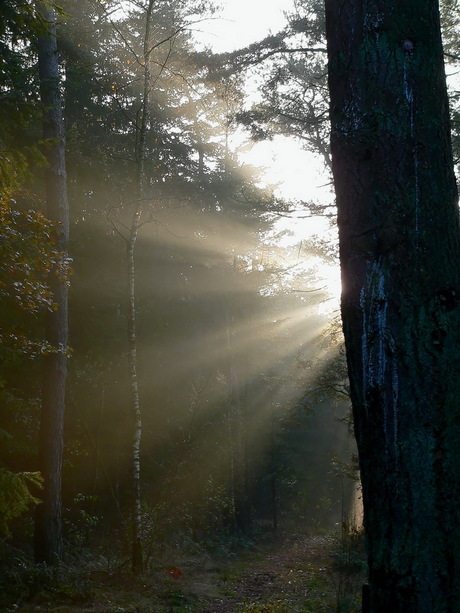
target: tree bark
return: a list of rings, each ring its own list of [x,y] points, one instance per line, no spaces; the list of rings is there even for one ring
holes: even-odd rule
[[[228,357],[229,421],[231,476],[232,497],[233,509],[233,533],[242,535],[249,533],[250,521],[247,480],[247,454],[245,436],[243,408],[241,396],[241,386],[237,368],[233,341],[234,337],[233,320],[226,306],[225,308],[227,333]]]
[[[146,139],[149,121],[150,94],[151,82],[151,54],[152,50],[151,35],[151,29],[154,0],[149,0],[146,11],[143,47],[143,87],[141,109],[139,119],[136,158],[137,172],[136,199],[129,237],[127,243],[128,301],[128,338],[129,348],[128,355],[131,398],[132,430],[131,484],[132,570],[135,575],[143,571],[143,557],[141,537],[142,527],[141,502],[141,472],[140,453],[142,430],[142,416],[139,392],[137,367],[136,298],[135,273],[135,249],[145,204],[145,173]]]
[[[67,283],[57,271],[50,279],[56,310],[48,314],[46,325],[47,340],[52,349],[44,359],[44,371],[39,448],[39,464],[44,479],[43,502],[38,506],[35,536],[35,560],[52,564],[62,557],[61,485],[64,418],[68,346],[68,294]],[[56,21],[53,9],[43,2],[36,2],[36,8],[46,24],[46,30],[38,38],[38,51],[41,100],[44,108],[43,127],[44,138],[49,140],[47,151],[48,166],[46,172],[47,216],[57,223],[56,241],[59,249],[66,254],[69,234],[69,215],[67,195],[64,130],[59,85],[59,71],[56,32]]]
[[[342,279],[342,315],[361,472],[369,566],[369,589],[366,593],[366,610],[372,613],[440,613],[460,611],[460,456],[460,274],[460,239],[456,190],[451,152],[448,108],[437,0],[325,0],[328,44],[332,162],[337,201]]]
[[[136,303],[135,280],[135,248],[140,221],[136,219],[136,211],[132,224],[131,233],[128,243],[127,257],[128,275],[128,299],[129,303],[128,310],[128,360],[130,384],[132,427],[131,462],[131,539],[132,557],[131,561],[133,574],[139,574],[143,569],[143,559],[141,537],[142,520],[141,511],[140,459],[140,450],[142,430],[142,418],[138,384],[137,363]]]
[[[278,486],[277,473],[278,463],[276,459],[275,446],[274,418],[273,411],[273,404],[272,406],[271,426],[270,439],[270,453],[271,457],[270,468],[270,481],[271,503],[272,515],[273,529],[274,533],[278,531]]]

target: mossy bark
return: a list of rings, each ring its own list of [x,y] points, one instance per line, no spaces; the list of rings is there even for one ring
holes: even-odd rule
[[[369,562],[368,612],[440,613],[460,611],[460,274],[460,239],[457,200],[450,141],[449,118],[437,0],[326,0],[332,156],[337,203],[343,288],[342,313],[357,441],[359,450]]]

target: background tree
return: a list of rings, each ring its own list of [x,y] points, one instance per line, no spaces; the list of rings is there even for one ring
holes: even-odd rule
[[[35,169],[45,164],[40,127],[41,114],[38,99],[37,82],[30,58],[34,53],[32,48],[34,36],[42,30],[43,24],[36,14],[32,4],[5,2],[2,6],[2,21],[0,29],[1,116],[0,125],[0,227],[1,239],[0,301],[2,310],[0,391],[1,407],[0,435],[2,439],[1,467],[2,497],[0,514],[3,533],[9,534],[7,524],[17,516],[29,510],[30,504],[38,501],[29,490],[31,485],[37,493],[41,482],[35,459],[34,433],[39,425],[37,413],[40,371],[37,358],[51,350],[40,323],[44,312],[53,310],[55,302],[48,280],[59,270],[63,273],[62,256],[54,240],[55,225],[47,219],[39,208],[44,208],[41,195],[30,186]],[[28,371],[27,383],[21,375],[24,369]]]
[[[333,422],[334,406],[323,403],[317,419],[304,410],[305,365],[317,352],[318,333],[325,320],[315,314],[321,297],[313,266],[303,260],[316,249],[281,245],[275,223],[292,205],[273,195],[273,186],[262,186],[260,171],[242,162],[237,154],[244,145],[236,118],[246,103],[240,77],[219,74],[208,80],[206,68],[197,62],[188,26],[200,3],[155,2],[148,115],[142,112],[144,74],[142,35],[148,3],[64,2],[58,29],[66,132],[68,183],[71,208],[73,270],[69,306],[72,359],[69,363],[63,473],[63,518],[66,555],[82,564],[84,554],[92,560],[96,545],[128,568],[132,551],[129,524],[132,454],[127,336],[126,250],[117,230],[128,239],[138,197],[137,186],[141,119],[146,116],[144,175],[143,222],[136,239],[136,326],[138,385],[143,407],[141,542],[146,565],[159,566],[163,552],[234,547],[250,541],[264,526],[329,523],[339,517],[333,477],[314,478],[313,467],[329,471],[331,451],[337,451],[336,429],[319,438],[315,424]],[[30,354],[4,349],[16,361],[1,363],[0,425],[9,437],[0,457],[11,472],[34,472],[39,418],[38,376],[43,355],[50,349],[43,339],[42,311],[54,303],[42,275],[61,261],[57,246],[45,244],[54,236],[53,225],[37,213],[3,217],[12,232],[2,244],[14,267],[2,269],[8,316],[24,334]],[[42,207],[40,162],[28,149],[41,138],[36,54],[27,20],[16,19],[14,10],[10,29],[0,31],[0,40],[15,60],[4,67],[7,80],[0,101],[31,102],[19,121],[0,124],[9,149],[21,149],[21,189],[10,193],[21,210]],[[48,299],[31,314],[22,311],[15,293],[29,256],[37,265],[32,291]],[[13,524],[10,543],[26,550],[30,544],[28,517]],[[327,513],[316,510],[318,498],[328,507]],[[299,453],[305,460],[305,468],[299,467]],[[312,327],[306,334],[306,318]]]
[[[68,350],[68,293],[66,268],[68,264],[63,256],[61,271],[57,270],[50,278],[54,306],[47,319],[47,339],[50,347],[44,360],[44,372],[40,429],[39,459],[40,469],[44,480],[43,503],[37,509],[36,544],[35,555],[37,560],[52,564],[62,556],[62,514],[61,503],[62,465],[64,420]],[[43,30],[37,41],[41,100],[43,107],[43,134],[47,141],[46,196],[48,217],[56,223],[56,245],[64,255],[67,250],[69,231],[69,214],[67,194],[67,180],[65,160],[65,143],[60,88],[60,76],[58,59],[55,12],[52,6],[37,1],[37,10],[43,21]]]
[[[332,135],[331,140],[334,180],[337,198],[343,285],[342,314],[363,491],[369,566],[369,590],[362,605],[364,611],[457,611],[460,600],[457,568],[460,552],[458,536],[459,403],[458,340],[459,328],[459,236],[457,198],[450,143],[449,115],[444,74],[438,3],[434,0],[385,3],[349,0],[345,3],[326,2]]]

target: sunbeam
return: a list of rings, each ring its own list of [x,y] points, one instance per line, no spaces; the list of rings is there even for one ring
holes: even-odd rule
[[[220,14],[209,0],[63,0],[59,3],[5,1],[0,22],[0,47],[5,77],[0,98],[0,220],[1,240],[0,301],[3,317],[0,348],[0,435],[3,443],[0,461],[0,488],[13,493],[12,504],[0,505],[3,550],[14,559],[11,576],[28,577],[23,561],[31,550],[32,509],[38,507],[37,562],[81,565],[84,571],[155,582],[155,587],[190,576],[202,560],[228,559],[280,528],[283,535],[332,529],[341,519],[347,489],[332,471],[332,457],[347,462],[347,431],[340,420],[349,410],[339,327],[331,324],[338,308],[340,289],[327,147],[325,62],[318,2],[304,19],[301,2],[227,2]],[[194,610],[220,610],[218,600],[207,597],[188,602]],[[161,595],[141,610],[168,610],[176,604]],[[63,206],[66,199],[70,216],[55,224],[46,219]],[[127,607],[106,601],[83,605],[102,610]],[[18,590],[4,610],[22,606],[23,596]],[[44,388],[42,370],[60,364]],[[43,79],[44,67],[53,70],[53,78]],[[59,146],[59,165],[50,155]],[[53,610],[51,592],[43,593]],[[37,21],[37,6],[46,11]]]

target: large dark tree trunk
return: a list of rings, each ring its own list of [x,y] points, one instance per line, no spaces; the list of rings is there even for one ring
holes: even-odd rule
[[[440,613],[460,611],[460,249],[457,198],[450,143],[449,120],[437,0],[326,0],[332,135],[331,142],[337,203],[343,288],[342,313],[362,481],[369,564],[368,612]]]
[[[64,276],[65,263],[62,271],[57,271],[50,279],[56,310],[47,316],[47,340],[52,349],[44,360],[44,375],[39,450],[40,469],[44,479],[43,503],[38,505],[35,538],[35,559],[51,564],[62,556],[61,484],[65,395],[67,368],[68,338],[68,291]],[[49,140],[47,147],[48,166],[46,172],[47,216],[57,223],[56,239],[58,248],[65,254],[67,248],[69,229],[69,218],[66,181],[65,145],[59,83],[59,72],[54,11],[48,4],[37,2],[37,9],[47,27],[38,40],[38,49],[41,99],[44,109],[44,138]]]

